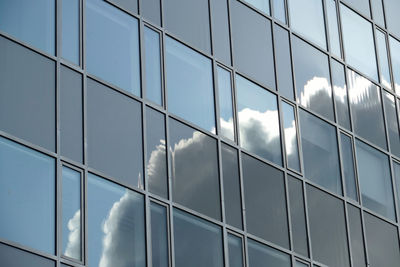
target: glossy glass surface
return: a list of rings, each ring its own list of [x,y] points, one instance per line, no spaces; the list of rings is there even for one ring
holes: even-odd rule
[[[165,60],[166,76],[166,84],[168,95],[168,107],[169,111],[209,131],[215,133],[215,123],[214,94],[212,68],[211,60],[178,42],[168,37],[165,41],[166,56]]]
[[[152,267],[169,267],[168,244],[168,226],[167,222],[168,220],[166,207],[155,203],[156,202],[151,202],[150,206],[151,218],[151,236],[152,252],[151,250],[152,256]]]
[[[353,145],[351,137],[350,137],[342,133],[340,134],[341,154],[341,160],[344,178],[346,190],[346,196],[358,202],[357,189],[355,173],[353,154]]]
[[[216,140],[177,121],[173,119],[169,119],[169,139],[170,166],[172,177],[172,190],[173,200],[178,203],[218,220],[221,220],[220,196],[218,166],[217,145]]]
[[[82,220],[81,217],[81,173],[70,168],[63,166],[62,169],[62,253],[66,256],[80,261],[82,248],[81,239],[82,228],[81,225]]]
[[[51,55],[55,55],[55,0],[40,0],[36,1],[26,0],[0,0],[0,30],[22,41]]]
[[[307,203],[312,253],[314,259],[331,267],[349,267],[350,263],[346,231],[344,208],[342,201],[315,188],[307,184]]]
[[[393,161],[393,173],[395,180],[395,188],[397,193],[396,197],[397,199],[397,203],[400,203],[400,163]],[[398,204],[397,212],[400,213],[400,207]]]
[[[395,97],[387,92],[383,91],[383,103],[385,108],[386,122],[387,130],[388,130],[390,149],[391,153],[395,154],[396,156],[400,157],[400,141],[399,124],[399,120],[396,111]]]
[[[138,1],[140,0],[105,0],[114,3],[119,7],[121,7],[126,10],[133,13],[138,14]]]
[[[138,22],[135,18],[103,1],[97,0],[86,0],[86,7],[86,66],[88,73],[92,74],[133,94],[140,96],[140,72],[139,49]]]
[[[327,49],[325,31],[325,26],[323,9],[323,5],[321,0],[288,0],[289,10],[289,16],[291,23],[291,28],[322,48]]]
[[[286,17],[286,13],[285,6],[286,8],[285,1],[286,0],[272,0],[273,8],[273,14],[274,18],[275,18],[286,24],[287,22]]]
[[[371,0],[371,9],[373,18],[375,22],[376,23],[383,27],[384,25],[385,27],[385,21],[383,7],[383,1],[381,0]]]
[[[339,34],[338,25],[338,20],[336,6],[336,0],[327,0],[326,3],[328,26],[329,33],[330,51],[336,56],[340,58],[341,58],[341,51]]]
[[[300,109],[299,113],[300,123],[300,129],[303,155],[304,173],[306,178],[322,186],[331,191],[341,195],[342,194],[340,170],[337,141],[336,130],[333,126],[321,120],[307,112]]]
[[[217,67],[217,71],[219,103],[219,108],[220,108],[219,112],[220,120],[219,118],[221,132],[220,134],[225,137],[233,141],[235,140],[234,126],[233,111],[232,86],[231,79],[231,73],[228,71],[220,67]]]
[[[370,9],[369,0],[344,0],[341,2],[344,2],[358,11],[365,16],[370,17]]]
[[[289,246],[288,225],[283,172],[247,155],[242,152],[242,171],[244,187],[244,194],[246,214],[246,223],[248,232],[286,248],[290,247]]]
[[[392,185],[390,171],[389,161],[387,156],[381,152],[360,141],[356,140],[356,152],[358,177],[362,200],[362,205],[390,219],[395,219],[394,209]]]
[[[295,118],[294,110],[292,106],[282,101],[281,105],[283,120],[284,133],[285,141],[285,147],[287,159],[287,163],[288,167],[297,171],[300,172],[300,164],[298,144],[297,133],[297,124]]]
[[[398,15],[400,10],[400,2],[397,0],[384,0],[385,17],[388,29],[392,32],[393,32],[398,36],[400,36],[400,26],[399,19]]]
[[[347,204],[348,212],[348,222],[349,226],[350,244],[351,251],[352,253],[353,267],[366,267],[365,252],[364,242],[360,210],[354,206]]]
[[[127,266],[135,266],[142,267],[146,266],[146,261],[144,217],[144,196],[89,173],[87,184],[87,229],[88,265],[97,267],[110,266],[120,267]]]
[[[185,267],[189,266],[194,267],[223,267],[224,262],[223,259],[223,255],[222,232],[220,227],[204,220],[174,208],[174,214],[173,218],[174,220],[175,264],[176,267]]]
[[[237,100],[238,124],[240,136],[240,145],[244,148],[276,164],[282,165],[282,156],[280,138],[279,119],[276,96],[263,88],[238,75],[237,74],[236,79]]]
[[[347,87],[346,83],[344,66],[336,60],[332,60],[331,63],[332,80],[333,90],[335,100],[337,117],[337,122],[343,127],[349,130],[351,129],[348,98]]]
[[[264,266],[285,267],[291,267],[291,261],[289,255],[288,255],[268,246],[264,245],[260,243],[249,239],[248,242],[248,247],[249,267],[260,267]]]
[[[377,65],[375,53],[375,49],[374,40],[371,23],[366,20],[342,4],[340,6],[343,42],[346,62],[371,78],[377,81],[378,80]]]
[[[155,31],[147,27],[144,27],[144,38],[145,64],[146,86],[146,98],[151,101],[161,106],[163,102],[162,99],[162,92],[161,69],[161,62],[160,39],[160,35]]]
[[[232,267],[243,267],[243,254],[242,239],[232,234],[228,234],[228,241],[229,261],[229,266]]]
[[[390,50],[391,54],[391,60],[393,77],[395,90],[398,96],[399,94],[400,96],[400,42],[393,38],[394,37],[389,37]]]
[[[140,4],[140,11],[142,16],[146,19],[159,26],[161,26],[161,1],[159,0],[145,0],[147,1],[142,1]]]
[[[56,267],[56,263],[53,261],[43,257],[18,249],[17,248],[0,243],[0,266],[15,267],[27,266],[32,267]],[[70,267],[65,265],[61,265],[61,267]]]
[[[213,49],[213,54],[220,60],[227,65],[231,65],[231,50],[230,43],[231,39],[230,35],[228,9],[228,1],[224,0],[210,0],[211,18],[212,27]]]
[[[227,223],[240,229],[243,227],[242,222],[242,212],[240,184],[239,170],[239,166],[237,150],[229,146],[222,143],[221,146],[222,168],[223,172],[224,198],[225,210],[226,221]]]
[[[80,60],[80,33],[79,12],[80,0],[62,0],[62,47],[62,57],[75,64],[79,66]]]
[[[243,0],[246,2],[250,4],[256,8],[260,10],[269,15],[270,15],[270,9],[269,0]]]
[[[302,262],[296,260],[295,263],[294,267],[309,267],[309,265]]]
[[[55,189],[55,160],[45,155],[13,142],[7,139],[0,137],[0,211],[1,215],[0,226],[0,238],[6,240],[50,254],[55,254]]]
[[[381,31],[376,29],[375,33],[376,33],[377,50],[379,62],[380,70],[380,82],[387,88],[391,89],[391,79],[390,74],[388,57],[387,50],[387,45],[386,38],[385,34]]]
[[[348,69],[347,73],[348,77],[349,97],[350,104],[353,124],[355,133],[384,149],[387,149],[386,143],[384,121],[379,87],[372,83],[368,80],[354,72]],[[371,127],[371,122],[374,122],[374,127]]]
[[[293,56],[295,75],[295,80],[297,92],[297,102],[317,113],[331,120],[334,120],[333,106],[332,101],[332,95],[328,57],[321,52],[295,36],[293,36],[292,41]]]
[[[146,108],[146,146],[147,150],[146,163],[148,186],[149,191],[158,195],[165,198],[168,198],[168,190],[167,167],[166,141],[165,132],[165,119],[163,114],[150,108]]]

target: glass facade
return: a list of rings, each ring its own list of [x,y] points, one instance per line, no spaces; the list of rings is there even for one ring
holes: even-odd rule
[[[396,267],[400,266],[400,44],[399,0],[16,0],[0,0],[0,266],[37,267],[204,267]]]

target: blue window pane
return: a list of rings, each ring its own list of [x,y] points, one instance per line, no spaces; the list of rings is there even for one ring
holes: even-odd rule
[[[273,0],[273,12],[274,18],[275,18],[286,24],[287,23],[286,18],[285,4],[285,0]]]
[[[282,159],[280,138],[279,121],[276,96],[259,86],[242,77],[237,75],[236,78],[237,100],[239,129],[240,135],[240,145],[251,152],[277,164],[282,165]]]
[[[356,201],[358,201],[357,192],[357,188],[355,174],[354,166],[353,151],[352,141],[351,138],[346,135],[342,133],[340,134],[341,142],[341,150],[342,166],[345,184],[346,186],[346,196]]]
[[[64,166],[62,168],[62,252],[65,256],[79,260],[81,260],[81,187],[81,174],[77,171],[76,171]]]
[[[166,73],[168,96],[168,107],[169,111],[205,129],[215,133],[214,91],[213,85],[212,68],[211,60],[205,57],[191,49],[170,38],[166,38],[165,42],[166,46]]]
[[[380,80],[383,85],[387,88],[391,89],[391,81],[390,74],[388,57],[387,50],[387,45],[386,38],[385,34],[381,31],[380,30],[376,30],[376,36],[378,55],[379,62],[380,68]]]
[[[327,4],[328,27],[329,31],[330,49],[330,51],[335,55],[340,58],[341,57],[340,38],[339,40],[338,22],[336,6],[336,1],[334,0],[327,0],[326,4]]]
[[[38,0],[34,1],[30,0],[0,0],[0,31],[3,31],[18,39],[50,54],[55,55],[55,0]]]
[[[88,232],[88,262],[90,266],[131,266],[142,267],[146,266],[146,262],[144,216],[144,201],[143,196],[92,174],[88,174],[87,200]]]
[[[292,106],[284,102],[282,102],[283,123],[285,140],[285,147],[287,159],[287,163],[288,167],[300,172],[300,165],[298,145],[297,134],[297,130],[295,117],[294,110]]]
[[[152,267],[169,267],[168,244],[168,235],[167,214],[167,210],[164,206],[151,202],[150,206],[151,216],[151,233],[152,255]]]
[[[290,267],[291,263],[290,256],[271,247],[267,246],[255,241],[249,240],[248,243],[249,267],[260,267],[264,266],[283,267]]]
[[[0,212],[1,216],[0,225],[0,238],[11,241],[51,254],[55,254],[55,160],[40,153],[8,140],[0,137]]]
[[[234,131],[233,106],[232,108],[233,99],[232,98],[231,77],[231,73],[220,67],[217,68],[218,80],[218,87],[220,114],[220,123],[221,135],[233,141],[235,140]]]
[[[397,95],[400,95],[400,42],[393,38],[394,37],[389,37],[390,48],[391,56],[392,68],[394,84],[395,90]]]
[[[232,267],[243,267],[243,256],[242,239],[232,234],[228,234],[228,240],[229,260],[229,266]]]
[[[322,0],[288,0],[290,14],[291,27],[296,31],[314,43],[325,49],[326,49],[325,25],[324,20],[323,13]]]
[[[86,65],[88,72],[140,97],[140,68],[139,53],[138,30],[138,21],[133,17],[125,13],[103,1],[97,0],[86,0]]]
[[[77,65],[79,65],[80,59],[79,60],[80,55],[79,48],[80,47],[79,36],[80,31],[79,26],[79,0],[62,0],[62,57],[68,60]]]
[[[270,15],[270,11],[269,0],[243,0],[246,2],[252,5],[258,9],[269,15]]]
[[[147,27],[144,27],[145,59],[146,88],[146,98],[155,103],[161,106],[162,104],[161,74],[161,65],[160,42],[160,35],[155,31]]]

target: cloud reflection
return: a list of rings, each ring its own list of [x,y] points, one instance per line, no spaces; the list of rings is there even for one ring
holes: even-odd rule
[[[67,227],[69,231],[68,237],[68,241],[64,255],[75,259],[81,259],[81,218],[80,213],[81,215],[80,209],[75,212],[75,213],[72,218],[68,221]]]

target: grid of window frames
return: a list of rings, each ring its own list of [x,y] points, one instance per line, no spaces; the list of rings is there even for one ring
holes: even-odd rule
[[[395,0],[79,0],[0,0],[0,215],[0,266],[144,266],[165,267],[198,266],[361,267],[400,266],[399,232],[400,208],[400,137],[399,133],[400,75],[400,2]]]

